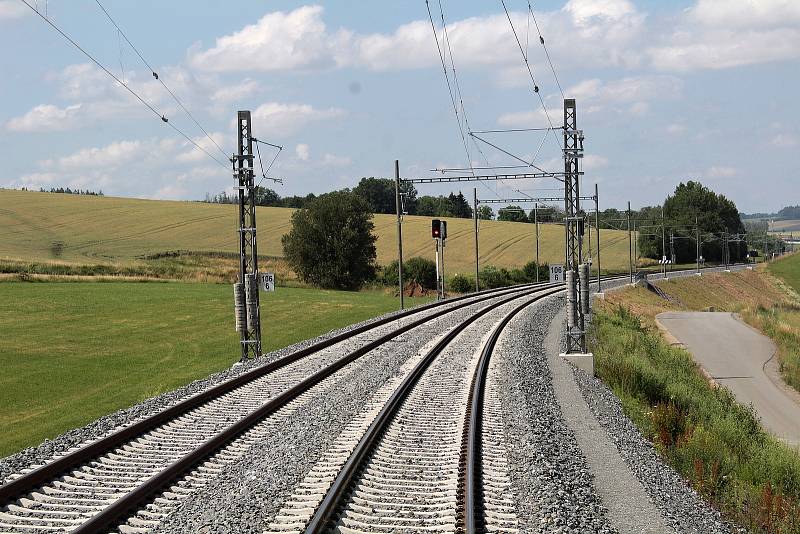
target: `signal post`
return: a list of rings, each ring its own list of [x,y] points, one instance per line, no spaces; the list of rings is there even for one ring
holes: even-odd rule
[[[435,242],[436,262],[437,298],[437,300],[443,300],[445,296],[444,267],[444,249],[447,236],[447,224],[445,220],[433,219],[431,228],[432,236]]]

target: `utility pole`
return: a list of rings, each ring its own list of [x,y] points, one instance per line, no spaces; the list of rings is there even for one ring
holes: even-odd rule
[[[537,284],[540,281],[539,270],[540,263],[539,256],[540,236],[540,232],[538,218],[538,202],[536,202],[534,206],[534,212],[536,239],[535,247],[536,249],[536,256],[535,260],[536,266],[536,275],[535,280]]]
[[[600,237],[599,214],[599,201],[598,186],[599,185],[595,184],[595,223],[597,235],[597,249],[596,253],[597,269],[597,291],[600,292],[601,291],[600,250]]]
[[[588,261],[591,269],[592,258],[591,231],[591,221],[590,216],[586,215],[584,224],[587,237],[587,251]]]
[[[584,314],[578,303],[578,290],[577,285],[582,257],[582,234],[583,219],[580,209],[580,181],[579,160],[583,154],[583,135],[577,128],[576,103],[574,99],[564,99],[564,136],[563,151],[565,167],[565,235],[566,255],[565,276],[567,295],[567,353],[586,353]]]
[[[666,261],[667,257],[666,252],[665,229],[664,214],[664,208],[662,204],[661,208],[662,236],[662,258],[663,278],[666,278]]]
[[[633,226],[633,259],[634,271],[638,274],[638,238],[636,234],[636,224],[637,220],[635,217],[632,222]]]
[[[723,241],[722,257],[725,271],[728,267],[727,250],[728,246],[728,238],[727,231],[723,231],[722,241]]]
[[[473,200],[474,198],[473,207],[474,231],[475,257],[475,291],[479,292],[479,234],[478,236],[479,228],[479,216],[478,209],[477,188],[473,188]]]
[[[674,234],[675,233],[671,232],[670,237],[670,272],[671,270],[672,272],[675,261],[674,242]]]
[[[696,253],[697,269],[697,273],[701,272],[700,271],[700,249],[701,251],[700,239],[699,226],[697,216],[696,218]]]
[[[231,159],[233,166],[233,175],[237,182],[238,197],[239,247],[239,272],[238,283],[234,285],[236,320],[236,329],[240,332],[241,354],[241,361],[261,356],[261,336],[256,228],[253,141],[250,111],[237,111],[237,152]]]
[[[398,275],[399,283],[400,305],[400,310],[404,309],[404,295],[403,272],[403,261],[402,238],[402,215],[400,183],[399,160],[395,160],[395,179],[396,201],[397,225],[398,249]]]
[[[633,284],[633,250],[631,228],[631,214],[630,201],[628,201],[627,212],[627,226],[629,245],[629,271],[630,283]]]

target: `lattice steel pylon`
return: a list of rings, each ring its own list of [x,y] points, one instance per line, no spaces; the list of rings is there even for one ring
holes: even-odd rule
[[[565,169],[564,185],[565,189],[565,272],[572,272],[571,276],[565,276],[567,284],[573,287],[567,287],[567,353],[586,352],[584,324],[584,317],[581,308],[577,303],[577,284],[579,267],[582,263],[582,230],[584,218],[580,208],[579,161],[583,156],[583,134],[577,127],[576,104],[575,99],[564,99],[564,141],[563,150]]]
[[[233,177],[237,182],[238,198],[240,267],[239,272],[239,283],[244,286],[244,303],[237,302],[237,306],[244,304],[247,313],[241,313],[237,325],[241,338],[242,360],[261,356],[261,333],[258,285],[258,268],[256,226],[253,141],[250,111],[237,111],[237,123],[238,151],[231,159],[233,166]]]

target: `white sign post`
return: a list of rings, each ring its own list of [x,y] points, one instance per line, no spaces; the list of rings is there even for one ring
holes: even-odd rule
[[[563,264],[550,264],[550,283],[559,282],[564,282],[564,268]]]
[[[269,292],[275,292],[275,277],[274,273],[268,272],[266,273],[259,273],[259,284],[262,291]]]

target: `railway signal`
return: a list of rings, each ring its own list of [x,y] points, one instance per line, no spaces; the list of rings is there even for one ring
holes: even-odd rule
[[[437,300],[443,300],[445,297],[444,272],[444,249],[447,236],[447,225],[446,221],[438,219],[433,219],[431,225],[431,235],[435,242],[436,268],[437,294]]]
[[[433,239],[438,239],[442,237],[442,221],[438,219],[433,219],[431,222],[431,233]]]

